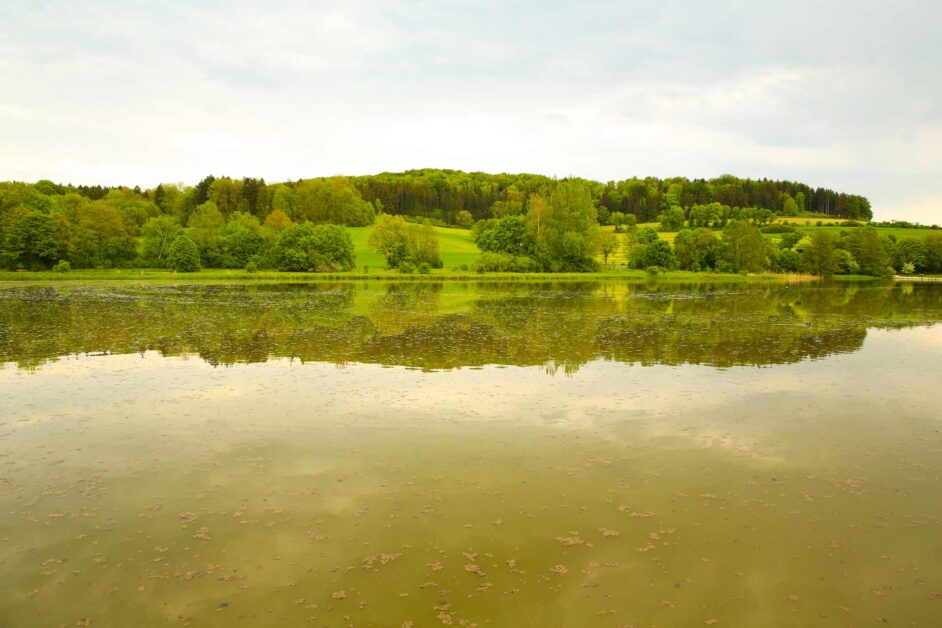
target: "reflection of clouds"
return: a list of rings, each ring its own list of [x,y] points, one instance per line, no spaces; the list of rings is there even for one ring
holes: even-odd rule
[[[30,421],[5,424],[21,431],[34,424],[77,419],[90,427],[120,425],[127,429],[151,430],[158,424],[168,432],[186,433],[197,439],[210,434],[221,447],[230,439],[258,433],[285,439],[291,431],[327,430],[335,433],[367,427],[447,429],[449,425],[485,426],[498,422],[551,429],[561,433],[581,431],[603,439],[640,439],[658,448],[695,447],[772,460],[783,443],[773,443],[772,434],[790,444],[807,425],[784,437],[777,426],[793,421],[795,413],[815,414],[847,404],[850,396],[860,405],[882,408],[892,401],[900,411],[920,415],[932,410],[933,371],[941,356],[942,326],[870,331],[865,347],[857,353],[775,367],[719,369],[696,365],[642,367],[597,359],[571,375],[549,375],[539,367],[483,367],[434,372],[369,364],[300,363],[286,359],[273,359],[265,363],[215,368],[200,360],[161,357],[158,353],[67,358],[28,373],[18,369],[0,370],[0,389],[13,417]],[[859,385],[881,372],[881,386],[893,386],[892,394],[879,387]],[[825,423],[833,418],[825,414],[818,419]]]

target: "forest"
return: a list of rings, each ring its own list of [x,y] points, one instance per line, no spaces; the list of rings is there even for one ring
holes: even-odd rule
[[[0,266],[12,270],[133,267],[194,271],[203,268],[269,268],[287,271],[348,271],[357,264],[349,227],[370,227],[369,246],[383,255],[387,266],[405,272],[428,272],[443,265],[433,225],[466,228],[482,253],[472,270],[522,272],[595,271],[623,251],[626,264],[633,268],[730,272],[807,272],[824,276],[836,274],[886,275],[895,272],[942,272],[942,232],[929,234],[925,239],[885,237],[865,225],[873,215],[867,198],[788,181],[740,179],[729,175],[710,180],[635,178],[604,183],[576,178],[558,180],[539,175],[470,173],[448,170],[419,170],[366,176],[317,178],[271,184],[256,178],[207,177],[194,186],[162,184],[152,188],[61,185],[50,181],[0,183]],[[810,215],[845,219],[846,231],[806,234],[781,222],[789,217]]]

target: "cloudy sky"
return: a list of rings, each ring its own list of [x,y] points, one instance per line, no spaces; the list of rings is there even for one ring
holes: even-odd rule
[[[869,196],[878,218],[942,222],[942,4],[938,0],[762,1],[659,0],[619,2],[449,2],[179,2],[3,0],[0,17],[0,178],[152,186],[164,181],[194,183],[206,175],[263,176],[270,181],[321,175],[372,173],[422,167],[576,175],[608,181],[637,175],[709,177],[727,173],[751,177],[787,178]]]

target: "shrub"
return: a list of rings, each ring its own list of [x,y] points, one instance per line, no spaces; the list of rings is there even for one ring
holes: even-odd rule
[[[312,225],[308,223],[294,224],[282,232],[273,250],[273,256],[278,270],[301,272],[305,271],[326,272],[330,271],[351,270],[355,264],[353,243],[347,230],[340,226],[331,224]]]
[[[416,269],[415,265],[410,261],[404,260],[399,263],[398,270],[401,274],[411,274],[415,273]]]
[[[199,251],[194,241],[185,235],[181,235],[174,240],[169,249],[167,257],[168,266],[173,270],[177,272],[195,272],[201,269],[201,263]]]
[[[254,273],[258,271],[258,267],[255,260],[249,260],[245,267],[245,271],[249,273]]]
[[[537,265],[531,258],[524,256],[515,256],[499,253],[487,252],[481,254],[477,260],[472,264],[472,268],[478,272],[532,272],[538,270]]]
[[[766,234],[793,233],[797,230],[788,224],[776,223],[772,223],[761,228],[760,231]]]
[[[67,272],[71,270],[71,265],[69,261],[65,260],[59,260],[52,268],[53,272],[62,273]]]
[[[417,272],[420,274],[426,274],[426,275],[431,273],[431,269],[430,265],[426,262],[420,262],[417,267]]]

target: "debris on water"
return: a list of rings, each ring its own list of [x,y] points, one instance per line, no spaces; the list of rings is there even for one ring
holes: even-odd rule
[[[479,565],[473,563],[465,564],[464,570],[468,572],[473,573],[482,578],[485,574]]]

